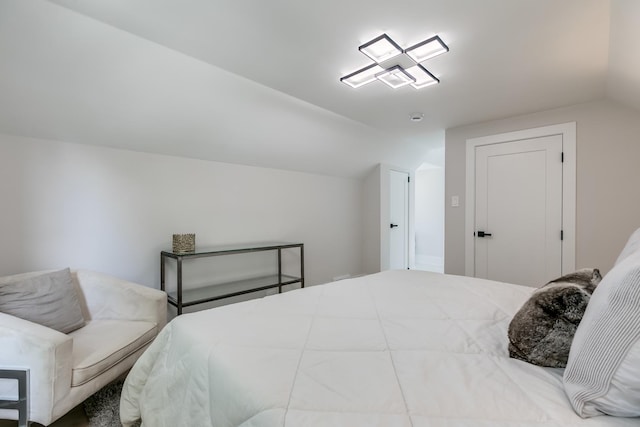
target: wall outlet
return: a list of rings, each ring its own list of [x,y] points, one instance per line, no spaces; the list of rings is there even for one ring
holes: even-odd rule
[[[454,207],[459,207],[459,196],[456,195],[451,197],[451,206]]]

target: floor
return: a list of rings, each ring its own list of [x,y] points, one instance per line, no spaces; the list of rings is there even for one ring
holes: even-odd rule
[[[87,417],[81,404],[73,409],[63,417],[59,419],[55,422],[49,425],[49,427],[89,427],[89,422]],[[0,427],[17,427],[17,421],[0,420]],[[31,423],[30,426],[33,427],[39,427],[42,425],[35,423]]]
[[[89,427],[89,420],[84,410],[83,404],[80,404],[56,421],[47,427]],[[0,427],[17,427],[17,421],[7,420],[0,420]],[[123,379],[127,376],[129,371],[127,371],[113,381],[115,382]],[[42,427],[42,425],[37,423],[29,423],[29,427]]]
[[[444,258],[442,257],[429,256],[420,254],[416,254],[415,261],[415,269],[435,272],[442,273],[444,272]]]

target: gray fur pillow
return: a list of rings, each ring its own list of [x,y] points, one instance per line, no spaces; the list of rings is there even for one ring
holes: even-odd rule
[[[592,293],[601,280],[599,269],[586,268],[556,279],[537,289],[514,316],[509,326],[508,332],[510,357],[522,360],[536,365],[548,367],[562,367],[566,366],[573,337],[584,313]]]

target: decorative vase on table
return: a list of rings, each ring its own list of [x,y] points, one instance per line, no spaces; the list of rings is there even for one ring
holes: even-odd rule
[[[189,234],[173,234],[173,253],[180,253],[195,252],[195,233]]]

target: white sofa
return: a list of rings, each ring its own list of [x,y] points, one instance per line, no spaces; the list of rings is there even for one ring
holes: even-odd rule
[[[166,323],[166,294],[160,291],[91,271],[72,271],[72,279],[79,290],[80,305],[86,322],[85,326],[67,334],[0,312],[0,368],[20,367],[29,369],[29,420],[48,425],[56,420],[99,390],[129,370]],[[0,380],[0,399],[18,395],[16,381]],[[45,272],[34,272],[0,278],[0,284],[36,276]],[[0,419],[17,419],[17,411],[0,409]]]

